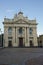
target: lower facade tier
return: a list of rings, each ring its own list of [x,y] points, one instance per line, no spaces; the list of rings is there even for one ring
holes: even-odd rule
[[[18,44],[16,43],[12,43],[10,40],[9,43],[4,43],[6,44],[2,47],[37,47],[38,46],[36,42],[34,45],[31,41],[31,43],[22,43],[22,42]]]

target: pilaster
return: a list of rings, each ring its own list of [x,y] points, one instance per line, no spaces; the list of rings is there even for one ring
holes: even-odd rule
[[[5,46],[2,47],[8,47],[8,28],[4,28],[4,41],[3,45]]]
[[[34,46],[38,46],[37,39],[37,35],[36,26],[33,30],[33,34],[34,38],[33,41],[34,39]]]

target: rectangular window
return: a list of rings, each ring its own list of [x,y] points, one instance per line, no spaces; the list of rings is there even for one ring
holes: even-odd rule
[[[19,28],[19,32],[21,35],[22,31],[22,27]]]
[[[8,34],[11,35],[12,33],[12,27],[9,27],[8,30]]]
[[[29,34],[32,35],[33,29],[31,28],[29,28]]]

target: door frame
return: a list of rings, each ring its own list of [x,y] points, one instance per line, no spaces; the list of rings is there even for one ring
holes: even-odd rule
[[[9,40],[8,43],[8,47],[12,47],[12,40]]]
[[[23,37],[19,37],[19,47],[23,47]]]
[[[33,42],[34,41],[30,40],[30,47],[33,47]]]

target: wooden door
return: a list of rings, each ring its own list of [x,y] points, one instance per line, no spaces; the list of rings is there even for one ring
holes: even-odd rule
[[[19,47],[23,47],[23,38],[19,38]]]
[[[9,41],[8,43],[8,47],[12,47],[12,41]]]

